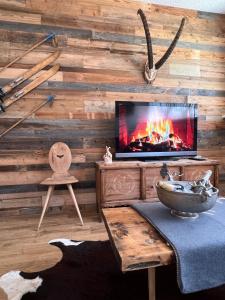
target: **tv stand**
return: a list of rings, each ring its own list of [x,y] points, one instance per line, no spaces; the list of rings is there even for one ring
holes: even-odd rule
[[[98,214],[102,207],[110,207],[126,205],[130,205],[139,202],[150,202],[157,201],[157,193],[154,185],[160,180],[167,180],[167,178],[163,178],[160,174],[165,174],[161,170],[166,165],[170,172],[181,174],[183,175],[175,178],[177,180],[196,180],[205,170],[212,170],[211,182],[214,186],[218,186],[218,169],[219,161],[207,159],[203,161],[199,161],[182,158],[176,161],[169,160],[151,161],[147,162],[137,161],[113,161],[112,164],[106,164],[103,162],[96,162],[96,182],[97,204]]]

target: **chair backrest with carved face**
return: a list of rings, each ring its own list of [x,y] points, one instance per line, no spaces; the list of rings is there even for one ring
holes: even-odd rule
[[[66,144],[61,142],[56,142],[58,143],[53,144],[49,152],[49,163],[55,175],[59,174],[61,176],[67,176],[69,175],[68,171],[70,167],[72,161],[72,157],[71,152],[69,148]]]

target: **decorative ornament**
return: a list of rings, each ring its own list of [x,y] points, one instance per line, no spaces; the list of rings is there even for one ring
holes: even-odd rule
[[[107,164],[111,164],[112,162],[112,155],[109,149],[111,149],[111,147],[106,146],[106,152],[103,157],[105,163]]]
[[[146,17],[144,13],[140,8],[137,12],[140,16],[142,21],[145,33],[146,40],[147,46],[147,51],[148,59],[145,65],[144,73],[144,77],[146,81],[148,84],[152,84],[156,77],[158,69],[163,65],[172,53],[178,41],[183,29],[185,21],[185,17],[184,19],[183,17],[179,28],[174,38],[169,47],[165,53],[160,59],[159,61],[154,64],[153,59],[152,41]]]
[[[146,82],[151,84],[155,79],[157,74],[157,69],[156,71],[154,63],[152,69],[149,69],[148,59],[145,64],[144,77],[146,81]]]

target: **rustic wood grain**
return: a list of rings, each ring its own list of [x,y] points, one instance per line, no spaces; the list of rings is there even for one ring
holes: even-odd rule
[[[47,95],[55,95],[55,100],[52,107],[46,107],[34,114],[24,123],[0,140],[0,192],[8,197],[1,210],[5,212],[14,207],[18,198],[18,207],[29,207],[35,210],[40,208],[41,198],[44,191],[40,189],[39,184],[50,172],[47,166],[47,154],[53,143],[61,141],[68,144],[72,152],[72,172],[79,180],[79,189],[91,190],[91,201],[94,202],[95,173],[94,162],[101,159],[106,145],[110,145],[114,152],[114,105],[116,100],[125,101],[143,101],[189,103],[197,103],[199,108],[198,137],[198,152],[203,156],[220,161],[219,174],[221,191],[223,191],[223,181],[225,177],[225,144],[224,135],[225,123],[222,117],[225,113],[225,66],[224,62],[225,52],[225,15],[215,14],[151,4],[142,1],[120,0],[77,0],[56,2],[52,0],[13,0],[9,1],[1,0],[0,5],[0,67],[26,51],[33,44],[51,32],[56,32],[61,53],[57,61],[61,66],[60,72],[10,107],[6,113],[0,115],[0,132],[12,125],[44,100]],[[188,19],[178,45],[167,62],[159,71],[153,86],[146,85],[142,76],[143,67],[146,60],[146,42],[142,25],[136,13],[140,7],[145,11],[151,31],[154,56],[156,60],[162,56],[173,38],[183,15]],[[36,49],[14,65],[0,74],[0,82],[2,86],[32,67],[56,49],[49,42]],[[151,183],[146,183],[147,190],[140,196],[137,192],[134,196],[147,198],[155,193]],[[65,202],[57,197],[55,204]],[[24,192],[30,195],[23,201]],[[87,193],[87,203],[91,202]],[[143,170],[140,175],[143,181]],[[81,203],[85,203],[84,195]]]
[[[156,187],[156,183],[161,180],[168,180],[167,176],[163,177],[160,172],[163,165],[162,161],[149,162],[131,161],[125,162],[122,161],[118,162],[114,162],[111,164],[106,164],[103,162],[97,162],[96,166],[97,168],[97,199],[98,212],[100,213],[100,208],[134,204],[140,202],[149,202],[158,201]],[[212,171],[211,181],[213,185],[218,186],[218,166],[219,162],[215,160],[196,161],[187,159],[181,159],[177,161],[165,161],[170,173],[176,173],[175,180],[197,180],[205,171],[210,170]]]
[[[136,211],[129,207],[121,207],[117,208],[103,208],[103,218],[111,241],[114,245],[114,249],[118,257],[122,271],[130,271],[168,264],[172,262],[174,256],[173,251],[148,222],[143,219]]]
[[[49,268],[55,265],[62,258],[62,252],[56,247],[48,244],[49,241],[61,237],[74,240],[106,240],[108,237],[103,223],[100,223],[92,211],[85,214],[84,219],[85,223],[84,226],[80,226],[78,218],[74,214],[74,209],[69,209],[69,208],[62,213],[64,214],[48,215],[45,219],[43,228],[37,233],[36,229],[38,222],[39,216],[1,216],[0,225],[1,230],[0,253],[0,276],[12,270],[21,270],[25,272],[35,272]],[[27,221],[23,221],[25,217]]]

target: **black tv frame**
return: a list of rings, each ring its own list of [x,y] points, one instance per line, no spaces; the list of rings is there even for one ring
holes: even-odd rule
[[[170,103],[158,102],[126,101],[115,101],[115,154],[115,158],[137,158],[141,159],[141,158],[145,159],[149,158],[151,159],[156,158],[156,159],[160,158],[173,157],[192,157],[197,155],[197,134],[198,112],[198,106],[197,104],[189,103]],[[193,151],[182,151],[160,152],[116,152],[119,148],[119,106],[120,104],[131,105],[140,105],[147,106],[145,105],[152,106],[168,106],[168,105],[180,107],[184,107],[193,106],[194,108],[194,142]]]

